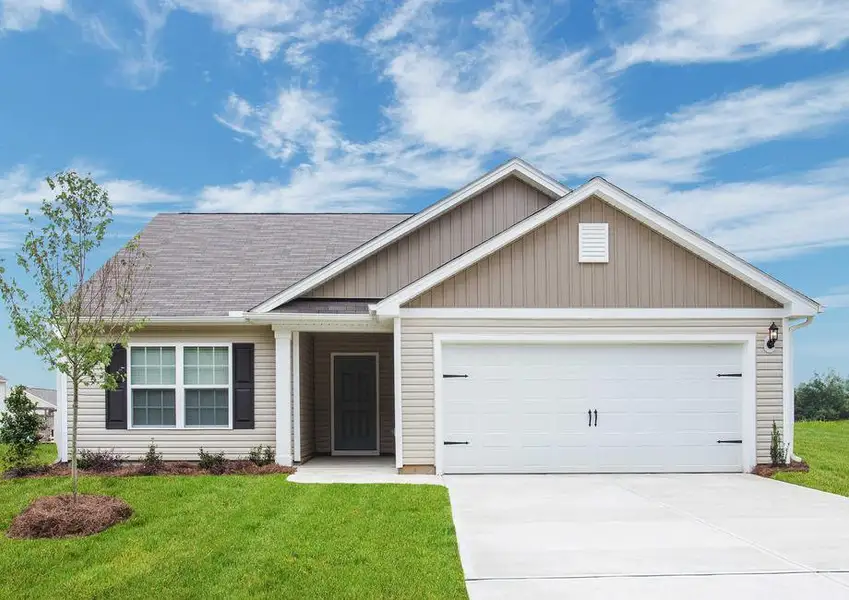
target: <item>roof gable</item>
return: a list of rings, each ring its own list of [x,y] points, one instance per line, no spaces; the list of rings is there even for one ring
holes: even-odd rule
[[[383,249],[472,198],[510,177],[514,177],[542,192],[550,198],[557,199],[568,193],[569,189],[523,161],[514,158],[441,200],[330,263],[257,305],[249,312],[256,313],[266,313],[287,302],[307,293],[375,254]]]
[[[401,306],[468,267],[513,242],[594,195],[600,199],[647,226],[683,248],[702,258],[712,265],[742,281],[758,291],[782,304],[788,312],[788,316],[813,316],[821,310],[820,304],[777,280],[738,257],[689,229],[601,178],[594,178],[558,201],[447,264],[432,272],[381,301],[375,308],[378,315],[387,316],[397,315]]]
[[[426,308],[707,308],[780,308],[781,304],[597,197],[593,196],[546,222],[534,230],[452,276],[407,303],[403,307]],[[605,223],[609,230],[609,262],[579,263],[578,224]]]

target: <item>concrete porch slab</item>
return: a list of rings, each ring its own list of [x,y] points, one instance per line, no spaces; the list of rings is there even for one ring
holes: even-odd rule
[[[288,480],[297,483],[305,483],[332,484],[336,483],[353,484],[398,484],[443,485],[442,478],[435,475],[398,475],[393,456],[318,456],[297,467],[296,473],[290,476]]]

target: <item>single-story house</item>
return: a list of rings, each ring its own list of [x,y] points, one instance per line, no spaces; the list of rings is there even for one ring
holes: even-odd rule
[[[139,458],[153,438],[166,459],[196,460],[199,446],[237,458],[259,443],[275,447],[278,464],[298,464],[318,455],[393,455],[398,470],[411,473],[744,472],[769,459],[771,425],[776,423],[793,451],[792,336],[822,310],[819,304],[600,177],[571,190],[520,159],[513,159],[416,214],[160,214],[141,232],[141,242],[151,262],[151,280],[142,311],[148,325],[115,351],[110,369],[128,373],[119,390],[83,389],[80,400],[79,447],[112,449]],[[61,428],[57,433],[63,459],[68,457],[68,386],[60,379]]]
[[[43,441],[52,441],[55,436],[55,417],[57,410],[57,392],[55,389],[26,386],[24,391],[28,399],[34,403],[36,412],[43,417],[43,426],[41,432],[41,437]]]

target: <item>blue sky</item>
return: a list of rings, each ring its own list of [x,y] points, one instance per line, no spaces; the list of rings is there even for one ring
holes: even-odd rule
[[[235,0],[0,0],[0,257],[11,258],[25,231],[22,213],[45,196],[44,175],[70,167],[89,171],[108,188],[118,216],[108,250],[116,247],[158,211],[415,211],[515,154],[572,186],[600,174],[793,286],[824,301],[830,308],[797,337],[796,380],[830,368],[849,374],[849,13],[844,0],[656,0],[585,0],[534,2]],[[6,314],[0,314],[0,372],[19,384],[52,385],[53,379],[30,353],[16,350]]]

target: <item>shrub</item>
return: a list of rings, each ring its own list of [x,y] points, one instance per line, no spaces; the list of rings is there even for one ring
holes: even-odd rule
[[[796,420],[810,420],[827,421],[845,419],[849,418],[849,380],[843,378],[832,371],[825,375],[815,374],[812,379],[799,385],[795,391],[795,412]]]
[[[265,466],[275,462],[275,453],[273,447],[260,445],[250,449],[249,460],[257,466]]]
[[[162,469],[164,462],[162,458],[162,454],[157,451],[157,446],[152,438],[148,450],[143,459],[142,462],[141,472],[147,474],[154,474],[158,472]]]
[[[784,443],[782,433],[777,426],[776,422],[773,420],[772,429],[770,451],[771,462],[773,467],[782,466],[786,464],[787,452],[787,448]]]
[[[39,442],[39,435],[43,425],[43,418],[35,412],[36,405],[26,397],[24,386],[17,385],[13,387],[9,395],[6,399],[6,411],[0,417],[0,443],[6,444],[5,458],[12,468],[21,469],[30,466],[36,448]]]
[[[226,466],[226,460],[223,451],[216,453],[209,453],[200,448],[198,453],[199,459],[199,467],[214,474],[223,474]]]
[[[116,453],[114,449],[108,450],[81,450],[78,455],[77,463],[79,468],[84,470],[96,472],[104,472],[117,469],[126,458]]]

